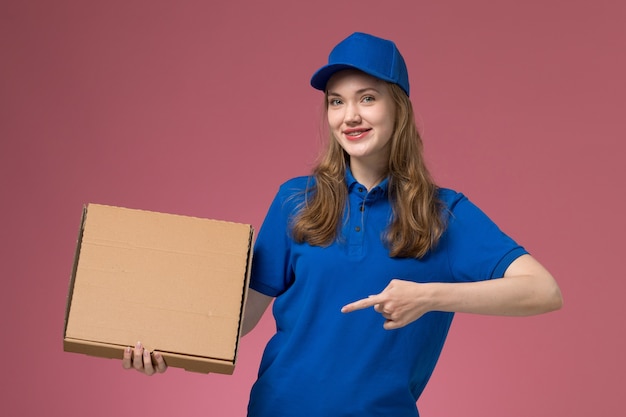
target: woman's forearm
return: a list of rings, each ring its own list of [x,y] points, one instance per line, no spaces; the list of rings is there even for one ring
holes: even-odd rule
[[[539,314],[559,309],[562,305],[562,297],[559,287],[550,273],[530,255],[524,255],[513,262],[506,272],[504,278],[478,282],[462,283],[434,283],[431,287],[432,310],[493,315],[516,316],[525,316]]]

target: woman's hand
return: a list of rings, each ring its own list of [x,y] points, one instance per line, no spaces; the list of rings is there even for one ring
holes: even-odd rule
[[[123,369],[134,369],[149,376],[153,375],[156,373],[163,373],[167,370],[167,366],[161,354],[157,352],[152,355],[149,351],[145,349],[139,341],[134,348],[127,347],[124,352],[122,362]]]
[[[381,293],[356,301],[345,306],[341,310],[344,314],[353,311],[372,307],[385,318],[384,328],[388,330],[400,328],[416,320],[429,311],[430,311],[429,303],[430,295],[428,295],[427,289],[429,284],[424,284],[396,279],[393,279]]]

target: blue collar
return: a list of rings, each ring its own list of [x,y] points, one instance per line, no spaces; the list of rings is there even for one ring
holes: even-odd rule
[[[346,167],[345,179],[349,194],[356,187],[361,187],[364,191],[365,187],[356,180],[351,172],[350,168]],[[367,192],[371,195],[378,195],[382,196],[387,194],[388,187],[389,183],[388,177],[385,177],[380,183]]]

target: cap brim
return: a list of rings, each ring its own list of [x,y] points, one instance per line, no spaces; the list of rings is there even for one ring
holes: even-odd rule
[[[385,81],[394,82],[387,77],[377,73],[375,73],[370,70],[363,69],[351,64],[339,63],[327,65],[317,70],[313,75],[311,79],[311,86],[316,89],[323,91],[325,91],[329,80],[336,72],[347,69],[353,69],[361,71],[374,77]]]
[[[344,64],[333,64],[331,65],[327,65],[321,68],[315,72],[311,79],[311,86],[316,89],[323,91],[325,91],[327,83],[334,73],[346,69],[359,69],[352,65]]]

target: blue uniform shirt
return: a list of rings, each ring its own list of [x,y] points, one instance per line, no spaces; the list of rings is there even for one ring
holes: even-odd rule
[[[452,313],[430,312],[401,329],[387,330],[383,328],[384,318],[371,308],[346,314],[340,312],[341,307],[350,302],[381,292],[393,278],[418,282],[460,282],[484,280],[501,277],[510,263],[526,251],[507,236],[482,212],[464,196],[451,190],[441,189],[438,193],[446,208],[448,225],[438,245],[425,258],[391,258],[381,239],[392,215],[387,193],[387,180],[368,191],[348,173],[346,179],[349,191],[349,200],[340,237],[331,246],[321,247],[295,243],[290,237],[289,222],[304,199],[304,193],[312,178],[299,176],[281,185],[256,239],[250,288],[276,298],[272,307],[277,329],[264,351],[257,381],[252,388],[248,412],[250,417],[320,417],[375,416],[418,417],[416,404],[437,362],[453,317]]]

